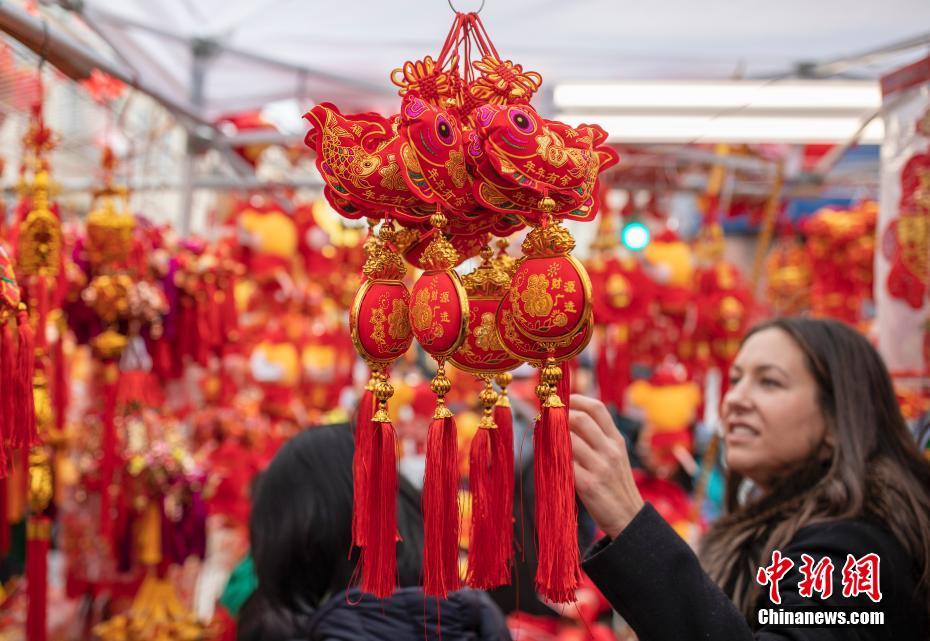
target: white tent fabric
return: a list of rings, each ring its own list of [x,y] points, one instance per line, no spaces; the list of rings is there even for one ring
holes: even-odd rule
[[[306,104],[329,100],[349,110],[397,108],[389,73],[408,59],[436,54],[453,16],[444,0],[358,0],[354,2],[297,0],[71,0],[87,22],[114,47],[127,65],[161,90],[198,104],[204,117],[211,120],[222,114],[261,107],[271,101],[294,98]],[[758,0],[658,0],[649,3],[611,0],[487,0],[481,16],[501,55],[542,73],[548,90],[561,81],[632,78],[720,78],[787,73],[799,62],[829,60],[909,38],[930,21],[930,4],[924,0],[838,0],[765,2]],[[198,93],[193,51],[205,51],[202,87]],[[859,67],[855,71],[872,78],[898,61],[885,59],[883,66]],[[476,10],[481,0],[453,0],[460,11]]]

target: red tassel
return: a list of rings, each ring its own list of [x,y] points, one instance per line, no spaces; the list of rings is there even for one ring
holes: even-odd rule
[[[26,641],[47,641],[47,597],[48,557],[51,522],[47,517],[37,516],[29,519],[27,526],[26,570],[28,603],[26,629]]]
[[[449,592],[458,589],[460,583],[458,569],[458,539],[459,531],[457,442],[455,421],[450,412],[441,403],[429,428],[427,438],[426,467],[423,490],[424,538],[423,564],[424,570],[423,588],[426,595],[445,598]]]
[[[20,311],[17,318],[18,326],[19,342],[18,346],[15,388],[18,401],[15,414],[15,423],[12,430],[10,441],[10,446],[15,449],[27,449],[39,443],[35,421],[35,406],[33,388],[33,379],[35,362],[34,341],[34,332],[28,321],[28,317],[25,311]]]
[[[0,478],[0,559],[5,558],[9,553],[11,545],[11,532],[8,515],[8,498],[9,486],[6,478]]]
[[[15,400],[19,391],[16,385],[16,366],[14,350],[14,342],[11,324],[8,320],[3,325],[0,335],[0,388],[2,392],[0,396],[0,445],[7,445],[12,437],[15,418],[17,412]],[[0,476],[4,476],[8,472],[5,464]]]
[[[509,583],[513,528],[508,526],[512,521],[513,477],[508,475],[506,459],[510,455],[512,468],[512,445],[508,448],[501,428],[480,428],[472,441],[470,456],[470,486],[472,498],[472,517],[469,556],[468,585],[478,589],[488,589]]]
[[[366,386],[360,402],[359,409],[356,419],[355,436],[355,448],[353,462],[353,503],[352,540],[354,546],[361,548],[364,544],[364,535],[368,527],[368,483],[372,456],[373,442],[377,433],[377,426],[371,421],[375,408],[375,399],[371,388],[374,375]]]
[[[36,328],[35,343],[36,347],[43,348],[46,346],[46,335],[47,321],[50,301],[48,291],[48,283],[45,276],[41,275],[37,277],[36,298]]]
[[[52,393],[53,404],[56,427],[60,430],[64,429],[69,395],[68,380],[64,350],[64,341],[63,337],[59,336],[55,343],[54,350]]]
[[[196,329],[195,333],[194,358],[195,362],[205,368],[208,364],[211,339],[210,330],[210,311],[206,299],[195,299],[194,308],[194,324]]]
[[[498,402],[494,409],[494,421],[497,426],[502,446],[505,453],[502,457],[502,462],[504,470],[502,474],[505,484],[501,489],[505,494],[504,499],[506,503],[507,523],[511,522],[513,517],[514,473],[514,448],[513,419],[509,403],[504,396],[502,402]],[[508,558],[510,555],[510,548],[512,537],[512,528],[509,528],[507,533],[508,541]]]
[[[570,435],[568,424],[568,409],[557,394],[550,393],[543,405],[541,417],[534,432],[534,474],[536,501],[536,522],[538,542],[538,564],[536,576],[536,590],[551,602],[566,603],[574,601],[580,580],[579,551],[577,537],[577,510],[575,498]],[[559,380],[556,387],[563,390],[570,388],[570,381]],[[555,362],[550,362],[545,369],[552,367]]]
[[[396,583],[396,546],[397,538],[396,505],[397,482],[395,432],[391,422],[374,422],[375,429],[371,453],[370,486],[374,491],[368,493],[368,511],[367,528],[364,536],[366,544],[361,551],[362,573],[362,590],[379,598],[386,598],[393,593]]]
[[[100,521],[100,530],[101,536],[109,545],[111,549],[113,544],[114,526],[112,515],[112,497],[110,489],[116,465],[116,437],[115,418],[117,401],[119,372],[117,364],[110,361],[104,365],[104,376],[103,405],[101,416],[102,430],[101,447],[102,453],[100,465],[101,482]]]

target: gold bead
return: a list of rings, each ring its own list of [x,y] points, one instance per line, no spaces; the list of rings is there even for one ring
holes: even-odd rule
[[[495,381],[499,387],[503,390],[512,382],[513,376],[510,372],[503,372],[495,375]]]
[[[430,216],[430,225],[436,228],[441,229],[445,227],[447,223],[447,219],[444,214],[441,213],[441,211],[438,211]]]
[[[562,370],[552,357],[548,358],[544,367],[542,370],[542,381],[553,387],[557,385],[562,376]]]
[[[541,401],[545,401],[549,397],[550,393],[550,386],[544,382],[537,385],[535,389],[535,394]]]
[[[446,376],[444,370],[440,370],[431,382],[431,389],[434,394],[440,397],[444,397],[451,389],[451,382]]]
[[[544,196],[539,202],[538,207],[546,214],[551,214],[555,211],[556,203],[552,198],[548,196]]]
[[[479,394],[479,399],[483,405],[486,409],[493,406],[496,402],[498,398],[498,393],[491,388],[486,386]]]
[[[375,396],[379,402],[385,402],[391,398],[394,393],[394,389],[390,382],[383,378],[375,384],[373,392],[374,392]]]
[[[485,245],[480,252],[480,256],[484,261],[488,261],[493,257],[494,253],[490,246]]]

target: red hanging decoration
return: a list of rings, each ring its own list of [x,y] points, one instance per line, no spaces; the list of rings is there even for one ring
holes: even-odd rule
[[[592,336],[590,288],[582,265],[569,256],[571,237],[560,224],[561,219],[591,220],[599,209],[599,175],[619,160],[601,127],[586,124],[575,127],[541,118],[529,103],[541,85],[541,76],[499,56],[476,12],[456,15],[438,56],[408,62],[391,75],[403,99],[397,115],[343,114],[332,104],[322,102],[305,115],[312,125],[305,142],[317,152],[316,166],[325,183],[324,196],[341,215],[355,219],[365,216],[398,221],[403,228],[390,234],[393,248],[425,271],[410,293],[409,324],[420,345],[440,364],[432,386],[438,402],[428,434],[424,502],[424,592],[441,597],[459,585],[457,537],[459,523],[455,424],[444,398],[450,387],[444,371],[445,360],[486,377],[503,372],[525,360],[542,368],[547,375],[539,392],[544,411],[537,436],[542,507],[539,534],[543,550],[538,585],[549,600],[572,600],[579,576],[570,449],[565,402],[556,391],[562,373],[557,363],[578,353]],[[475,525],[468,577],[472,585],[491,586],[504,580],[509,570],[511,537],[487,527],[496,519],[509,519],[512,506],[512,421],[504,406],[495,407],[488,384],[484,394],[486,417],[471,451]],[[481,251],[492,235],[505,236],[528,224],[536,225],[525,259],[505,285],[512,294],[489,302],[469,301],[452,267]],[[367,356],[385,347],[374,345],[373,320],[382,327],[390,312],[409,309],[396,283],[365,284],[358,295],[353,330],[357,350],[369,361],[385,365],[390,359],[373,360]],[[370,479],[378,476],[379,456],[373,452]],[[378,565],[378,588],[387,586],[386,571]],[[371,304],[372,299],[395,305],[390,310]],[[365,537],[362,557],[376,542]],[[386,543],[382,537],[376,543],[383,553]],[[495,415],[508,427],[496,426]],[[370,534],[380,527],[369,522]]]
[[[365,426],[357,425],[357,447],[367,448],[358,438],[370,441],[370,455],[364,452],[354,471],[358,491],[354,496],[356,512],[367,512],[360,522],[356,521],[355,542],[362,545],[362,590],[381,598],[391,595],[396,584],[396,494],[397,482],[395,432],[387,412],[387,403],[394,391],[384,371],[387,366],[407,351],[413,339],[408,314],[410,295],[402,280],[405,270],[402,260],[389,244],[395,239],[393,225],[384,224],[378,237],[371,236],[366,243],[366,261],[363,271],[367,279],[357,293],[350,315],[351,336],[356,349],[372,368],[372,396],[378,407]],[[367,469],[363,457],[369,457]]]
[[[378,383],[378,375],[373,371],[359,403],[359,410],[356,417],[354,438],[355,446],[353,461],[353,504],[352,539],[355,546],[361,548],[364,544],[364,534],[368,529],[368,514],[367,505],[369,473],[372,463],[373,442],[377,432],[372,422],[372,417],[375,412],[374,386]]]
[[[33,376],[35,364],[34,331],[29,323],[28,315],[23,305],[17,316],[18,334],[19,338],[18,342],[16,375],[16,394],[18,402],[15,418],[15,423],[10,439],[10,447],[18,449],[27,449],[37,444],[39,440],[36,428],[35,407],[33,392]]]
[[[475,374],[485,381],[485,387],[479,396],[485,411],[472,442],[469,458],[469,486],[471,493],[471,519],[467,583],[474,588],[487,589],[506,584],[509,580],[512,555],[512,527],[507,526],[512,520],[513,486],[513,431],[509,407],[498,407],[499,396],[492,387],[492,378],[498,373],[500,383],[509,382],[507,371],[520,365],[522,361],[511,356],[504,350],[498,337],[495,322],[496,309],[510,284],[512,267],[507,261],[492,259],[493,253],[489,246],[482,250],[483,263],[462,279],[468,296],[469,318],[465,341],[449,361],[459,369]]]
[[[48,556],[51,530],[51,521],[48,517],[40,515],[29,518],[27,525],[26,556],[26,569],[28,602],[26,632],[26,640],[31,641],[47,641]]]

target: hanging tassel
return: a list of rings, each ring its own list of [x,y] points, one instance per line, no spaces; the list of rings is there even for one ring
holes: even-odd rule
[[[14,352],[14,342],[11,323],[8,319],[0,329],[0,388],[2,392],[0,396],[0,447],[5,448],[9,443],[12,436],[15,423],[15,416],[17,412],[15,400],[18,393],[16,386],[16,364]],[[8,460],[0,471],[0,477],[5,477],[8,472]]]
[[[37,304],[35,309],[36,313],[36,319],[35,346],[41,349],[46,346],[46,332],[50,301],[48,291],[48,282],[44,274],[40,273],[36,278],[36,296],[35,300]]]
[[[15,421],[10,438],[10,447],[17,449],[28,449],[39,442],[36,429],[35,412],[35,403],[33,391],[33,380],[35,361],[34,341],[35,335],[33,330],[29,323],[28,316],[25,310],[25,306],[21,304],[17,319],[19,337],[15,378],[15,384],[17,403],[15,415]]]
[[[458,461],[456,427],[452,413],[445,405],[444,397],[452,386],[440,361],[438,373],[431,383],[432,390],[437,396],[437,405],[427,435],[426,467],[423,492],[424,538],[423,564],[424,570],[423,590],[426,595],[444,598],[459,587],[458,556],[459,517],[458,500]]]
[[[488,589],[509,583],[512,536],[512,528],[506,526],[511,521],[512,505],[512,477],[508,478],[506,459],[510,456],[512,468],[512,441],[505,442],[506,437],[494,421],[498,396],[491,386],[490,377],[486,377],[486,388],[479,394],[485,411],[471,445],[469,486],[472,498],[472,515],[469,554],[468,585],[478,589]]]
[[[373,490],[368,493],[367,528],[364,534],[365,544],[361,551],[362,573],[362,590],[379,598],[386,598],[393,593],[397,581],[396,550],[397,535],[396,508],[397,480],[395,431],[386,410],[388,400],[393,394],[393,388],[385,377],[379,377],[373,393],[380,407],[371,419],[374,427],[372,442],[368,487]]]
[[[52,399],[56,428],[60,431],[64,430],[69,393],[67,371],[64,350],[64,332],[60,330],[54,346],[54,351],[52,389]]]
[[[12,343],[12,338],[6,336],[8,331],[8,323],[4,322],[0,334],[0,482],[7,476],[9,468],[9,459],[7,453],[7,440],[10,433],[10,428],[13,411],[12,404],[14,390],[11,389],[10,383],[13,374],[8,371],[12,366],[12,357],[8,349],[8,342]],[[0,559],[4,556],[2,549],[3,532],[0,532]],[[5,521],[0,520],[0,529],[5,529]],[[0,517],[6,514],[0,508]]]
[[[26,571],[28,603],[26,629],[26,641],[47,641],[47,597],[48,557],[51,522],[49,518],[44,516],[32,516],[27,523]]]
[[[553,358],[548,358],[541,374],[541,382],[536,391],[543,401],[541,417],[534,433],[534,475],[536,499],[536,522],[538,542],[538,564],[536,576],[536,590],[551,602],[566,603],[575,601],[575,593],[580,581],[579,551],[577,537],[577,518],[567,406],[556,391],[570,389],[570,383],[563,380],[562,371]]]
[[[194,313],[195,315],[194,324],[196,328],[195,350],[194,359],[196,363],[202,367],[207,367],[209,358],[211,340],[210,313],[210,304],[204,295],[194,298]]]
[[[7,478],[0,478],[0,559],[5,558],[9,554],[11,546],[11,531],[9,519],[9,498],[8,494],[10,485]]]
[[[373,441],[379,429],[371,420],[375,410],[375,399],[373,391],[379,379],[379,372],[373,370],[369,379],[365,386],[356,418],[355,433],[355,446],[353,462],[353,504],[352,537],[353,545],[361,548],[364,544],[364,535],[368,527],[368,484],[372,455]]]
[[[113,496],[110,492],[116,466],[116,433],[115,420],[117,400],[119,385],[119,370],[116,362],[111,361],[104,364],[104,377],[103,406],[101,414],[102,431],[101,440],[101,446],[102,454],[100,464],[101,486],[100,515],[100,535],[112,550],[114,543],[114,524],[112,515]]]
[[[494,409],[494,421],[498,428],[500,439],[506,453],[503,457],[504,473],[503,471],[504,484],[501,489],[505,507],[506,523],[512,526],[513,518],[513,509],[515,474],[514,437],[512,412],[509,400],[507,396],[507,388],[512,380],[512,374],[507,372],[496,375],[495,380],[501,390]],[[511,563],[513,551],[513,527],[507,527],[504,535],[506,539],[507,563]]]

